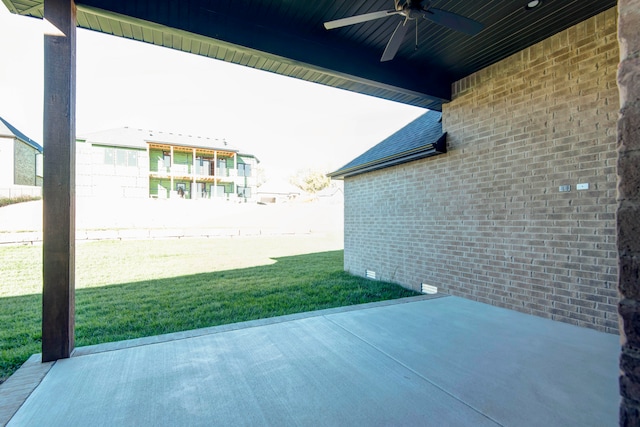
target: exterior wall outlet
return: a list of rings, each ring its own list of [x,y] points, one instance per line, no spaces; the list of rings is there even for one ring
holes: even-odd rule
[[[587,183],[580,183],[578,184],[577,185],[577,190],[585,190],[589,189],[589,184]]]

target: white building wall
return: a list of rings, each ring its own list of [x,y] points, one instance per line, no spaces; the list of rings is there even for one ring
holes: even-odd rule
[[[78,142],[77,146],[76,185],[76,193],[78,197],[123,198],[149,198],[149,185],[148,170],[149,158],[146,151],[122,148],[115,148],[117,150],[125,150],[136,154],[138,164],[134,166],[126,166],[115,164],[109,164],[105,163],[106,150],[114,148],[99,146]]]
[[[14,170],[13,166],[14,150],[14,138],[4,137],[0,136],[0,188],[7,188],[14,185]]]

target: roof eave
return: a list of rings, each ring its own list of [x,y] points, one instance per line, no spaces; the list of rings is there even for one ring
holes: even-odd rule
[[[446,132],[440,136],[436,142],[425,145],[421,147],[393,155],[385,158],[370,162],[350,168],[337,170],[337,171],[327,174],[329,178],[341,180],[350,177],[386,168],[437,155],[446,153]]]
[[[20,131],[7,121],[0,116],[0,120],[12,134],[11,136],[23,142],[28,145],[42,154],[44,150],[42,145],[33,140]]]
[[[208,146],[192,144],[172,142],[164,141],[156,139],[146,139],[143,141],[147,144],[153,144],[171,146],[185,148],[191,148],[207,150],[223,151],[238,154],[240,153],[238,149],[228,147],[224,147]]]

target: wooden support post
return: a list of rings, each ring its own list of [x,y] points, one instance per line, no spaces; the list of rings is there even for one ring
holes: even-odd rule
[[[147,197],[151,198],[152,193],[151,184],[151,174],[152,172],[151,161],[150,144],[148,143],[146,144],[147,162],[147,167],[149,172],[147,174],[147,182],[148,186]],[[155,197],[159,197],[158,193],[155,193],[158,195]],[[157,165],[157,160],[156,163]]]
[[[218,183],[219,179],[217,178],[218,172],[218,164],[217,151],[214,151],[214,177],[212,193],[212,198],[217,197],[217,193]]]
[[[175,163],[174,152],[174,147],[170,145],[170,172],[169,170],[170,176],[170,198],[172,198],[173,191],[176,190],[174,186],[174,169],[173,167]]]
[[[46,362],[70,357],[74,347],[75,273],[75,111],[76,85],[76,8],[74,0],[45,0],[44,18],[51,24],[49,34],[45,34],[44,47],[44,169],[43,192],[43,305],[42,328],[42,361]]]
[[[196,173],[197,168],[196,161],[196,149],[192,147],[192,175],[191,192],[190,197],[191,199],[195,199],[199,196],[196,186],[197,188]]]

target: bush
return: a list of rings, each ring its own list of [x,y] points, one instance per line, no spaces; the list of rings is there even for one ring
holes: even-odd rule
[[[17,196],[19,197],[7,198],[0,198],[0,207],[2,207],[14,204],[31,201],[38,200],[42,199],[41,198],[40,196]]]
[[[308,193],[314,194],[322,190],[330,185],[331,179],[324,173],[317,170],[307,169],[305,170],[299,170],[296,175],[290,178],[290,183],[298,187]]]

